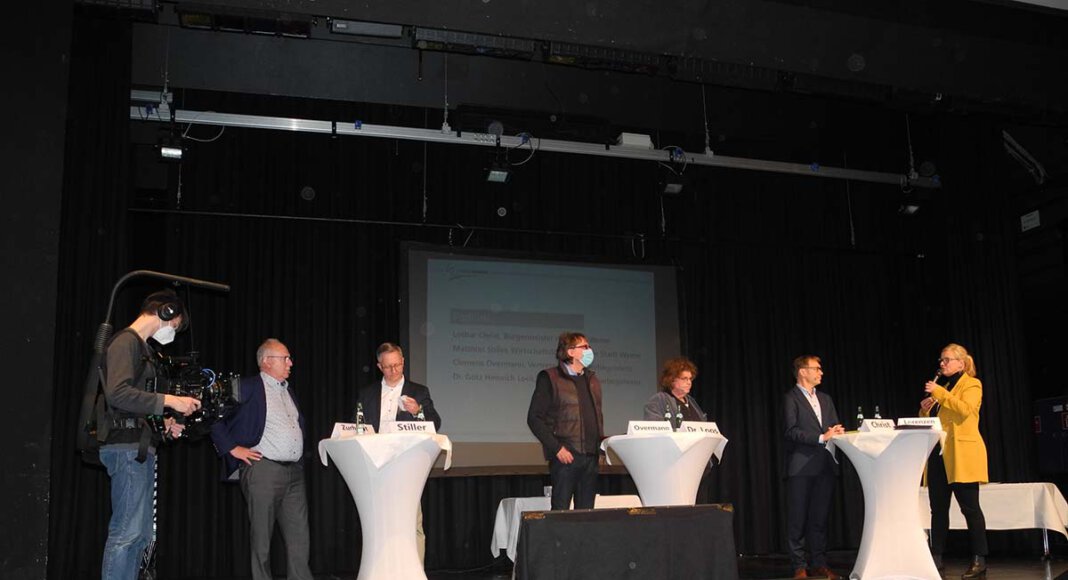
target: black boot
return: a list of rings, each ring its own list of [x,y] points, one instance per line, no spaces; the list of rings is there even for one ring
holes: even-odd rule
[[[985,580],[987,576],[987,568],[984,556],[974,556],[970,566],[962,576],[962,580],[972,580],[976,579]]]

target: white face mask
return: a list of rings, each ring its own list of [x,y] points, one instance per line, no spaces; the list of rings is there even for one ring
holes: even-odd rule
[[[161,321],[161,327],[153,334],[152,338],[162,345],[166,345],[170,343],[175,339],[176,329],[164,321]]]

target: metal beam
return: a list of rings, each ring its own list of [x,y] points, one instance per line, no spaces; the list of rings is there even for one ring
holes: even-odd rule
[[[702,153],[683,152],[681,156],[668,151],[621,145],[604,145],[592,143],[523,137],[516,135],[501,135],[500,146],[510,148],[528,146],[538,151],[630,159],[647,161],[717,167],[850,180],[895,185],[903,187],[941,188],[938,176],[931,177],[823,166],[816,163],[805,164],[716,155],[710,152]],[[497,137],[491,134],[467,132],[462,133],[446,128],[442,130],[384,125],[365,124],[358,121],[330,121],[184,110],[174,110],[174,123],[293,131],[320,134],[388,138],[446,144],[489,147],[498,146]],[[134,97],[129,111],[131,120],[155,122],[171,122],[171,112],[167,102],[145,104]]]

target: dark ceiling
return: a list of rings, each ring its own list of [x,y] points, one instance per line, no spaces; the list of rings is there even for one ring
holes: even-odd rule
[[[959,110],[976,109],[1012,111],[1043,123],[1061,124],[1068,99],[1068,13],[1014,2],[892,0],[875,2],[836,0],[669,0],[656,2],[625,0],[517,0],[468,0],[353,2],[346,0],[205,0],[163,4],[165,13],[169,7],[201,7],[206,10],[238,9],[280,18],[296,15],[315,16],[316,39],[343,40],[328,32],[326,22],[331,18],[389,23],[428,29],[469,32],[549,43],[569,43],[670,58],[684,69],[691,61],[743,67],[801,79],[811,93],[844,92],[843,96],[892,93],[900,101],[944,101]],[[682,78],[678,80],[709,82],[708,78]]]

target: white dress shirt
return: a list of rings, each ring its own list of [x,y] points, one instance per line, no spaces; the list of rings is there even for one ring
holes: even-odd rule
[[[397,385],[390,387],[386,382],[384,378],[381,383],[381,400],[380,411],[379,432],[384,432],[384,425],[388,422],[395,422],[397,413],[400,408],[400,400],[402,389],[405,383],[403,375]]]

